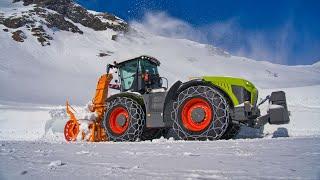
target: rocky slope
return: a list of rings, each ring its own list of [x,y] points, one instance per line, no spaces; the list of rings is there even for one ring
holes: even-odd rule
[[[69,31],[75,33],[83,34],[83,31],[78,26],[78,24],[92,29],[96,31],[103,31],[109,29],[111,29],[117,32],[128,32],[128,24],[114,15],[107,13],[93,13],[88,11],[71,0],[15,0],[11,3],[22,3],[26,6],[25,10],[13,8],[9,13],[0,12],[0,24],[4,25],[3,31],[6,32],[11,33],[14,40],[18,42],[24,42],[28,38],[33,38],[27,36],[25,32],[18,28],[26,27],[38,41],[43,46],[50,45],[50,41],[54,38],[50,33],[47,33],[45,29],[48,28],[54,31]]]

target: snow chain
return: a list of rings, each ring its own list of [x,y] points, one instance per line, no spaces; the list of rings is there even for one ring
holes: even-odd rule
[[[116,106],[121,105],[125,107],[129,114],[130,118],[129,126],[125,133],[119,136],[112,135],[108,130],[106,131],[109,139],[111,141],[135,141],[139,139],[143,131],[143,128],[145,124],[145,114],[142,107],[135,101],[130,98],[124,97],[117,97],[117,98],[109,102],[107,102],[107,108],[106,117],[109,112],[107,111],[111,110]],[[105,129],[107,129],[107,124],[105,123],[109,123],[107,119],[103,121]]]
[[[186,89],[179,94],[177,100],[173,104],[173,109],[174,109],[171,113],[171,118],[174,120],[173,125],[173,129],[176,133],[180,139],[187,140],[203,140],[207,139],[211,140],[218,139],[223,135],[227,128],[229,123],[229,106],[223,95],[220,92],[213,88],[208,86],[204,86],[198,85],[200,86],[192,86]],[[213,120],[209,126],[205,131],[198,134],[193,133],[189,133],[185,128],[180,126],[179,119],[179,107],[181,107],[185,100],[194,96],[202,97],[208,101],[211,105],[214,113]]]

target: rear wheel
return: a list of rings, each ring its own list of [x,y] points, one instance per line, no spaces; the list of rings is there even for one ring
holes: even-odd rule
[[[142,108],[138,102],[130,98],[124,97],[117,97],[107,102],[107,110],[105,114],[105,118],[103,122],[103,125],[106,131],[108,137],[110,141],[135,141],[139,139],[142,133],[145,122],[145,114]]]
[[[213,87],[205,85],[198,85],[189,87],[184,90],[178,95],[177,99],[174,103],[174,108],[172,116],[173,118],[173,131],[175,132],[178,139],[189,140],[204,140],[208,139],[211,140],[218,139],[225,133],[229,123],[229,106],[225,98],[219,90]]]

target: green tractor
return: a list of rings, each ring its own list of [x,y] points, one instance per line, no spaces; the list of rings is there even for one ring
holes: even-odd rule
[[[205,76],[185,82],[177,81],[169,88],[167,79],[159,75],[158,69],[160,62],[155,58],[148,56],[141,56],[136,58],[124,61],[120,63],[109,64],[107,67],[107,74],[113,68],[118,75],[118,82],[119,86],[109,86],[121,92],[106,98],[106,109],[102,124],[110,141],[131,141],[152,139],[170,134],[176,139],[185,140],[205,140],[228,139],[233,138],[240,131],[240,125],[243,125],[254,128],[259,128],[267,123],[274,124],[286,124],[290,122],[286,101],[285,93],[282,91],[272,92],[271,95],[266,97],[261,103],[257,104],[258,96],[258,91],[252,83],[241,78],[227,77]],[[266,101],[269,101],[269,107],[266,114],[261,116],[258,106]]]

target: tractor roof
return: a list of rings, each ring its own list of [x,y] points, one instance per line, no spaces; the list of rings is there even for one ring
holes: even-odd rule
[[[160,61],[153,57],[147,55],[144,55],[130,59],[126,60],[116,64],[118,66],[120,66],[131,61],[137,60],[138,59],[142,59],[147,60],[157,65],[158,66],[160,65]]]

